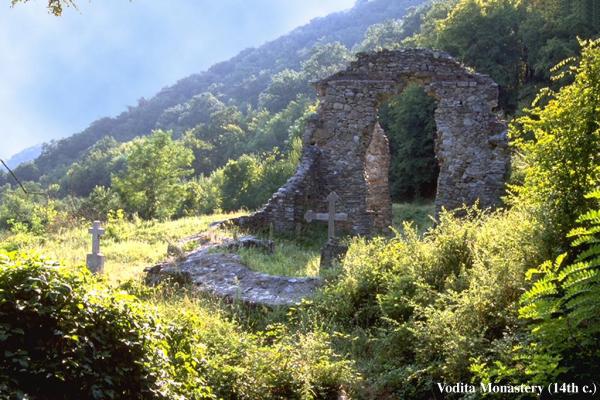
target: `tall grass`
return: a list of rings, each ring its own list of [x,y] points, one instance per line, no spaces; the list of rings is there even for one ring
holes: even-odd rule
[[[211,223],[240,215],[240,213],[233,214],[216,214],[208,216],[188,217],[172,221],[147,221],[139,220],[127,221],[118,216],[112,217],[105,227],[106,231],[101,240],[101,252],[106,256],[105,267],[105,276],[108,281],[115,284],[131,279],[139,279],[143,272],[144,268],[163,261],[167,258],[167,248],[169,243],[173,243],[185,237],[207,230]],[[86,254],[91,252],[91,237],[88,231],[89,223],[82,223],[77,226],[61,228],[56,233],[49,233],[42,237],[33,235],[29,233],[20,233],[6,237],[0,241],[0,249],[11,251],[17,250],[32,253],[42,254],[47,257],[60,261],[63,265],[80,265],[85,264]]]
[[[303,246],[288,240],[280,240],[276,242],[273,255],[257,249],[252,248],[246,249],[240,249],[238,252],[241,256],[244,263],[252,269],[258,271],[273,275],[279,275],[295,277],[306,276],[319,276],[320,252],[318,248]]]

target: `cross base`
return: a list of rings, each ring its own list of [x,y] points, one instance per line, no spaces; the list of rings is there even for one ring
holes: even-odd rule
[[[329,269],[333,267],[334,263],[338,263],[342,261],[346,254],[348,250],[348,246],[342,244],[336,239],[329,239],[326,243],[321,250],[320,267],[321,270]]]
[[[104,269],[104,267],[105,257],[101,254],[87,254],[86,261],[86,265],[91,272],[95,274],[96,273],[102,273]]]

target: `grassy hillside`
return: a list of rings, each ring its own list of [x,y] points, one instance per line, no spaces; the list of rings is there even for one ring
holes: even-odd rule
[[[106,257],[106,277],[112,283],[116,284],[131,279],[139,280],[144,268],[166,260],[168,245],[186,237],[207,230],[210,223],[241,215],[239,212],[234,214],[214,214],[209,216],[184,218],[167,222],[137,220],[128,222],[116,213],[109,219],[106,232],[101,241],[103,253]],[[24,233],[9,236],[6,232],[0,235],[0,249],[7,251],[18,250],[33,254],[42,254],[65,265],[85,265],[85,255],[90,252],[91,240],[88,223],[82,221],[41,236]]]

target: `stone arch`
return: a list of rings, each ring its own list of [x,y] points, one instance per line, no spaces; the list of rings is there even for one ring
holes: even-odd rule
[[[306,209],[323,210],[326,205],[325,196],[335,190],[341,198],[339,208],[349,216],[346,228],[353,234],[368,235],[386,228],[391,224],[391,202],[387,177],[390,157],[387,139],[377,120],[380,105],[391,97],[399,94],[411,83],[419,83],[426,92],[437,100],[435,115],[437,130],[435,153],[440,167],[435,202],[437,212],[442,208],[455,209],[465,204],[470,205],[478,201],[482,207],[495,207],[503,193],[509,158],[505,122],[499,119],[496,110],[498,106],[498,85],[488,76],[473,72],[443,52],[421,49],[405,49],[372,53],[361,53],[349,67],[315,84],[320,102],[318,112],[308,121],[304,136],[304,153],[296,174],[276,193],[264,208],[251,216],[237,221],[243,224],[257,225],[272,223],[277,231],[292,231],[304,223],[303,216]]]

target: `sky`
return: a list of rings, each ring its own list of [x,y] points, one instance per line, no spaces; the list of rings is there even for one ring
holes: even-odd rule
[[[350,8],[356,0],[77,0],[79,10],[67,9],[60,18],[47,13],[44,0],[35,0],[10,8],[10,0],[0,0],[0,110],[0,158],[6,158],[28,147],[79,132],[98,118],[117,115],[142,97],[150,98],[161,89],[191,74],[204,71],[214,63],[228,59],[247,47],[256,47],[320,16]]]

